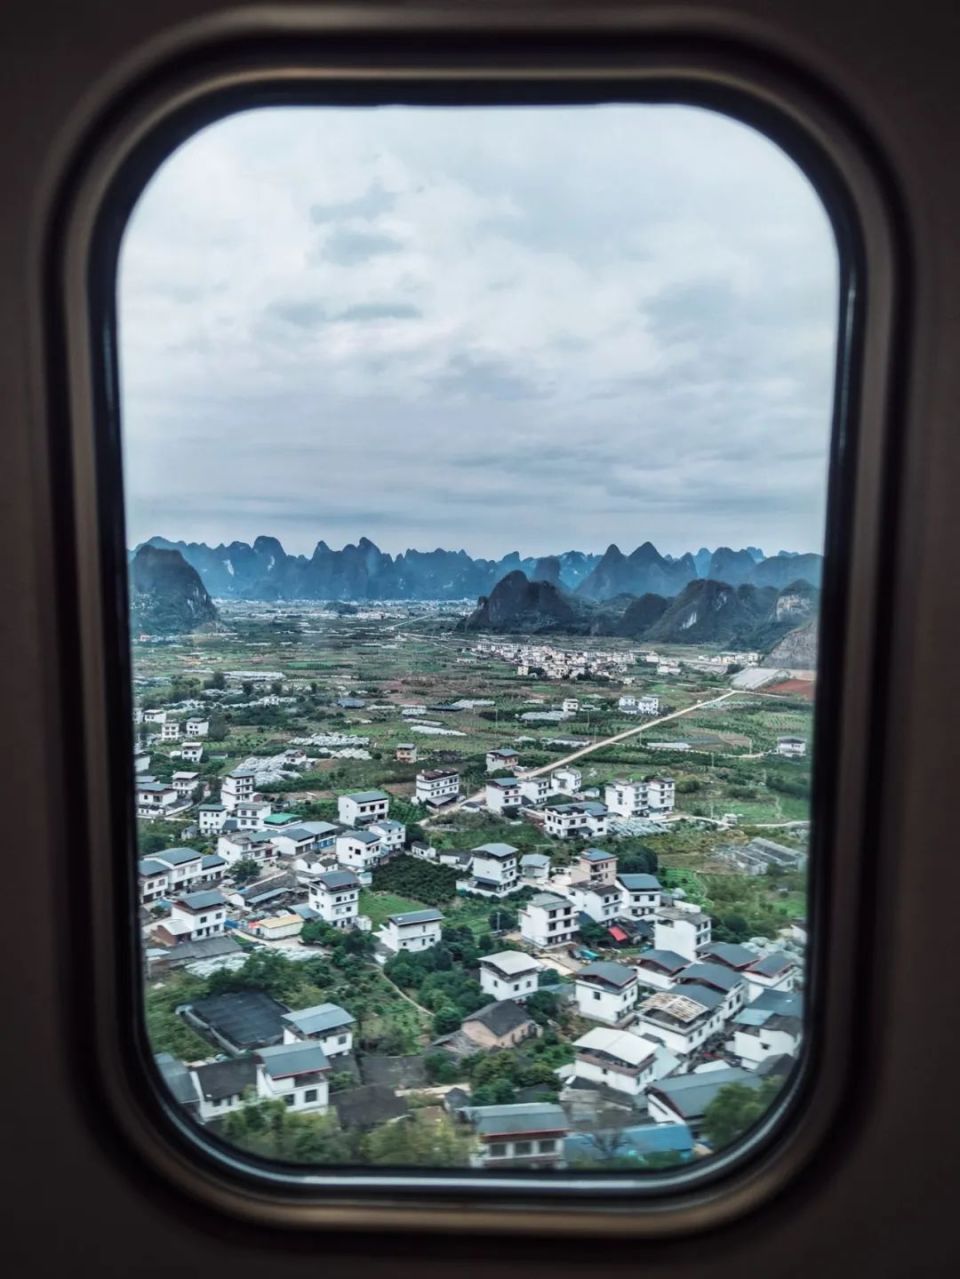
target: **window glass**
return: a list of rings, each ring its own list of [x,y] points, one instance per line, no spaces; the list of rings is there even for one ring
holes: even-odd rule
[[[836,242],[818,196],[794,163],[762,134],[715,113],[680,106],[601,105],[510,109],[267,109],[239,114],[199,132],[161,166],[138,203],[123,238],[118,290],[145,1020],[161,1076],[186,1116],[237,1148],[291,1163],[464,1168],[533,1154],[539,1171],[650,1171],[709,1158],[749,1133],[777,1096],[803,1050],[813,715],[838,293]],[[228,1083],[239,1104],[222,1108],[203,1091]],[[296,1099],[290,1077],[316,1082]]]

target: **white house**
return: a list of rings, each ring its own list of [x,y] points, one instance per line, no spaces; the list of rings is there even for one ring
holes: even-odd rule
[[[163,724],[165,722],[167,713],[165,709],[148,709],[143,712],[141,720],[145,723]]]
[[[217,1119],[252,1102],[262,1100],[257,1094],[257,1065],[253,1056],[241,1056],[203,1064],[190,1070],[190,1077],[199,1100],[198,1117],[204,1123]]]
[[[539,973],[543,966],[536,958],[519,951],[505,951],[480,958],[479,963],[481,989],[496,1001],[510,1000],[523,1001],[538,990]]]
[[[616,880],[617,864],[617,854],[597,848],[587,848],[578,853],[577,864],[573,872],[577,882],[591,885],[604,884],[614,884]]]
[[[583,802],[563,804],[544,809],[544,831],[555,838],[568,838],[580,835],[603,837],[607,832],[607,810],[604,804],[588,801]]]
[[[649,949],[635,959],[635,967],[640,985],[661,991],[672,989],[682,973],[690,964],[689,958],[669,950]]]
[[[394,953],[423,951],[437,944],[441,938],[441,928],[444,917],[440,911],[434,908],[427,908],[419,911],[409,912],[390,916],[377,935],[384,947]]]
[[[798,1015],[778,1012],[771,1009],[758,1009],[751,1005],[742,1010],[733,1020],[732,1053],[746,1069],[755,1069],[765,1061],[778,1055],[797,1056],[802,1034],[802,1020]]]
[[[248,801],[238,802],[233,809],[231,815],[239,831],[263,831],[266,826],[266,818],[271,815],[272,807],[268,801],[255,799]]]
[[[520,805],[521,799],[519,781],[513,777],[506,778],[495,778],[487,781],[485,788],[485,803],[488,811],[499,815],[516,810]]]
[[[405,763],[415,763],[417,760],[417,746],[413,743],[399,743],[395,749],[395,761]]]
[[[539,947],[549,947],[569,943],[576,931],[576,920],[573,903],[567,898],[546,891],[533,896],[520,913],[521,937]]]
[[[636,972],[632,967],[612,962],[597,961],[587,965],[576,974],[575,981],[576,998],[579,1010],[583,1016],[617,1026],[631,1016],[636,1004],[639,990]]]
[[[519,765],[519,753],[515,750],[507,747],[489,750],[486,754],[486,772],[494,772],[498,770],[515,770]]]
[[[403,849],[406,837],[406,827],[404,823],[389,819],[382,819],[370,824],[368,830],[379,838],[384,855],[389,855]]]
[[[479,1167],[491,1169],[504,1168],[562,1168],[564,1164],[564,1141],[570,1126],[563,1108],[558,1104],[546,1102],[527,1102],[473,1108],[471,1114],[478,1141],[478,1149],[475,1161]]]
[[[576,794],[580,791],[582,783],[582,774],[580,770],[571,766],[565,766],[552,771],[550,775],[550,790],[554,793]]]
[[[676,791],[675,782],[672,778],[662,777],[647,778],[647,796],[650,813],[659,813],[672,811],[675,807],[675,795]]]
[[[383,859],[383,849],[379,837],[370,830],[358,829],[337,835],[336,844],[336,859],[339,864],[362,872],[369,871]]]
[[[776,753],[787,758],[801,758],[805,756],[807,751],[807,744],[804,738],[793,736],[782,736],[777,739]]]
[[[175,771],[172,776],[172,785],[180,798],[189,798],[198,784],[199,773],[192,771]]]
[[[622,906],[622,894],[618,884],[572,882],[568,891],[578,911],[585,913],[598,924],[610,924],[620,917]]]
[[[253,860],[261,867],[269,865],[277,859],[279,852],[269,832],[238,832],[232,830],[220,832],[217,844],[217,853],[231,865],[241,860]]]
[[[360,881],[351,870],[332,870],[320,874],[308,884],[309,904],[325,922],[335,927],[344,929],[353,927],[358,916],[359,904]]]
[[[702,949],[711,942],[711,916],[700,910],[675,906],[671,907],[661,907],[655,919],[654,930],[654,944],[657,949],[674,951],[692,960],[697,959]]]
[[[561,704],[561,709],[565,715],[575,715],[579,710],[580,706],[579,699],[575,698],[564,698]]]
[[[184,730],[187,736],[191,738],[199,738],[206,737],[209,732],[209,721],[205,719],[197,717],[188,717],[184,725]]]
[[[220,935],[224,932],[227,902],[218,890],[203,890],[174,898],[171,904],[171,915],[169,923],[175,926],[168,931],[175,932],[180,940],[194,941],[201,938]]]
[[[504,896],[515,890],[519,885],[518,850],[509,844],[493,842],[474,848],[471,853],[471,879],[468,885],[469,890],[489,895]]]
[[[149,861],[164,867],[167,873],[168,888],[171,893],[188,889],[193,883],[201,881],[203,857],[201,853],[193,849],[177,847],[163,850],[150,855]]]
[[[289,826],[274,833],[272,837],[281,853],[286,856],[306,856],[310,853],[321,854],[332,854],[340,828],[332,823],[320,821],[308,821]]]
[[[728,1019],[740,1011],[747,1001],[747,984],[743,976],[722,965],[705,962],[696,962],[691,964],[680,973],[675,990],[682,992],[689,984],[694,983],[715,990],[723,997],[723,1016]]]
[[[771,990],[783,992],[790,992],[794,990],[798,971],[798,966],[795,960],[782,951],[774,951],[758,959],[743,972],[747,985],[747,999],[751,1002],[755,1000],[765,991]]]
[[[173,720],[165,720],[161,726],[161,741],[168,741],[179,740],[181,729],[180,722]]]
[[[715,991],[700,985],[690,985],[650,995],[640,1003],[637,1009],[637,1030],[645,1036],[663,1044],[672,1052],[681,1057],[689,1056],[709,1038],[721,1030],[724,1022],[723,997]]]
[[[695,1132],[699,1131],[707,1109],[722,1088],[735,1084],[757,1087],[761,1081],[749,1072],[737,1067],[727,1067],[700,1073],[691,1073],[657,1081],[647,1088],[648,1116],[657,1123],[685,1123]]]
[[[647,815],[649,811],[647,782],[643,781],[622,779],[618,779],[607,784],[604,790],[604,801],[611,814],[623,818],[631,818]]]
[[[138,864],[138,877],[139,899],[141,903],[145,905],[157,900],[166,896],[168,889],[168,867],[150,858],[141,858]]]
[[[387,817],[389,810],[389,795],[381,790],[370,790],[342,795],[338,800],[338,819],[344,824],[352,827],[367,824]]]
[[[330,1063],[321,1045],[311,1040],[292,1042],[259,1049],[256,1053],[258,1098],[264,1100],[282,1099],[289,1109],[298,1113],[326,1111],[328,1103]]]
[[[641,715],[658,715],[660,707],[660,698],[654,695],[631,695],[627,694],[620,697],[618,701],[618,708],[622,713]]]
[[[221,801],[228,810],[233,811],[238,804],[250,802],[255,794],[256,775],[254,769],[238,767],[226,774],[222,780],[221,789]]]
[[[520,871],[522,878],[534,883],[540,883],[545,882],[549,879],[551,870],[551,860],[547,855],[538,853],[524,854],[520,859]]]
[[[550,778],[545,775],[531,778],[520,778],[519,783],[521,801],[533,806],[538,805],[546,801],[551,793]]]
[[[143,818],[161,818],[177,805],[179,798],[176,790],[172,785],[157,781],[152,778],[142,778],[136,782],[136,806],[137,816]]]
[[[622,915],[626,918],[633,920],[652,918],[660,907],[662,890],[658,879],[652,875],[640,873],[626,873],[618,876],[616,882],[621,891]]]
[[[456,801],[460,792],[460,775],[456,770],[446,769],[423,770],[416,775],[414,802],[423,804],[432,808],[439,808]]]
[[[349,1054],[353,1046],[353,1028],[356,1019],[340,1006],[330,1003],[324,1003],[285,1014],[282,1019],[284,1023],[283,1043],[307,1041],[317,1042],[330,1059]]]
[[[201,804],[198,808],[197,813],[198,827],[201,835],[219,834],[222,830],[225,821],[228,815],[228,811],[222,803],[214,801]]]
[[[597,1026],[574,1042],[575,1057],[574,1074],[576,1078],[613,1089],[633,1097],[639,1096],[655,1077],[655,1058],[657,1044],[637,1034],[627,1031]]]

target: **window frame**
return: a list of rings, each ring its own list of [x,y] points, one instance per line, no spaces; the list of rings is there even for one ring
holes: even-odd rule
[[[908,317],[909,253],[897,191],[867,133],[828,86],[760,47],[719,38],[687,21],[669,24],[641,12],[596,29],[562,17],[544,27],[525,5],[510,20],[448,14],[441,24],[417,7],[386,16],[373,33],[356,5],[325,13],[236,15],[213,32],[181,28],[157,51],[91,96],[83,130],[63,166],[45,242],[49,481],[58,515],[58,642],[70,696],[64,712],[83,748],[83,767],[66,770],[71,811],[81,814],[61,932],[77,1015],[70,1047],[87,1106],[119,1137],[118,1154],[144,1165],[190,1200],[269,1227],[543,1232],[664,1237],[707,1229],[756,1207],[809,1172],[828,1148],[835,1160],[871,1101],[865,1058],[878,1008],[874,982],[877,863],[865,854],[876,834],[867,799],[881,778],[884,748],[879,702],[890,637],[877,612],[877,568],[893,541],[897,423],[905,380],[902,333]],[[781,1099],[746,1141],[682,1172],[570,1174],[284,1168],[231,1149],[185,1117],[164,1092],[142,1025],[136,881],[133,746],[114,302],[116,255],[129,210],[162,159],[206,123],[257,105],[287,105],[293,98],[311,105],[675,102],[717,110],[762,131],[800,165],[821,197],[838,239],[841,289],[822,600],[810,860],[807,1008],[802,1059]]]

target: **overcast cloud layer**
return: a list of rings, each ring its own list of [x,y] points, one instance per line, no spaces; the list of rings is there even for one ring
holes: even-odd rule
[[[746,127],[702,110],[661,106],[477,111],[272,109],[236,116],[197,135],[161,168],[134,213],[124,243],[119,284],[129,543],[157,534],[213,543],[273,533],[293,552],[370,537],[386,550],[462,546],[475,555],[601,550],[614,540],[626,551],[647,539],[673,554],[705,544],[815,550],[821,547],[837,304],[837,254],[824,211],[805,178],[775,146]]]

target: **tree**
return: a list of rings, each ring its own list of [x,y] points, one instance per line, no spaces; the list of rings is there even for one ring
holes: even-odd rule
[[[438,1010],[433,1019],[433,1034],[439,1036],[452,1033],[459,1029],[462,1019],[459,1009],[452,1005],[448,1004]]]
[[[241,886],[256,880],[260,874],[260,867],[254,858],[242,858],[233,865],[231,873],[236,883]]]
[[[207,736],[209,741],[214,741],[218,742],[226,739],[228,731],[226,717],[221,713],[215,712],[210,715],[208,732]]]
[[[344,1163],[355,1162],[359,1155],[359,1140],[355,1135],[342,1131],[332,1115],[294,1114],[281,1101],[267,1101],[245,1106],[226,1115],[222,1122],[221,1133],[226,1140],[241,1148],[270,1159],[313,1164]]]
[[[254,685],[252,681],[247,680],[242,682],[242,691],[246,697],[250,697],[253,693],[254,689]]]
[[[538,990],[526,1000],[527,1010],[535,1021],[542,1026],[556,1018],[559,1010],[559,1001],[556,995],[546,990]]]
[[[767,1112],[781,1088],[782,1079],[769,1075],[757,1088],[739,1083],[729,1084],[720,1089],[707,1107],[704,1116],[702,1128],[703,1134],[713,1150],[719,1150],[736,1141],[758,1122]]]
[[[216,671],[205,682],[204,687],[208,689],[213,689],[222,690],[226,688],[226,680],[224,672],[220,671]]]
[[[503,907],[496,907],[488,914],[488,923],[492,932],[498,932],[509,931],[517,927],[518,918],[516,913]]]
[[[270,684],[271,693],[275,695],[279,695],[283,693],[283,684],[282,680],[275,680]]]
[[[387,1165],[409,1165],[439,1167],[464,1167],[468,1165],[473,1141],[472,1135],[456,1127],[449,1117],[433,1119],[414,1114],[402,1119],[388,1122],[369,1132],[364,1144],[366,1156],[372,1164]]]

